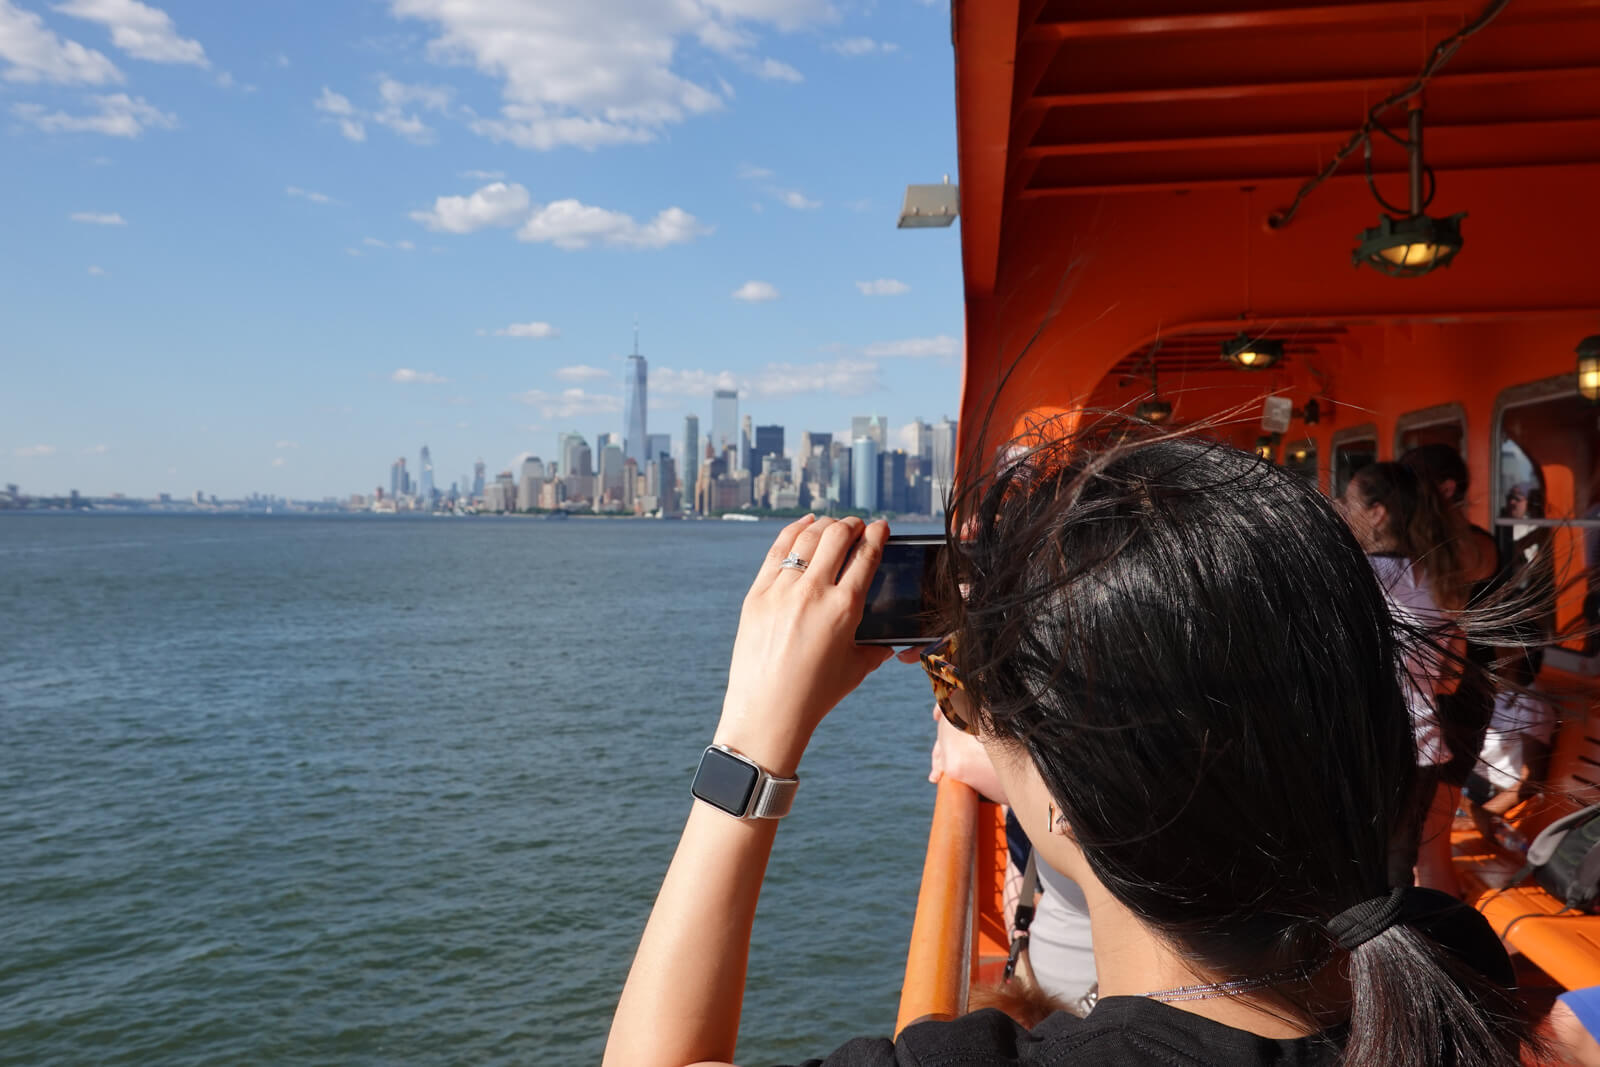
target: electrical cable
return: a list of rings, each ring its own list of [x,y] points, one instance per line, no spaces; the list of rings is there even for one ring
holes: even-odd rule
[[[1379,130],[1403,144],[1407,144],[1378,123],[1378,117],[1392,107],[1419,94],[1432,77],[1449,61],[1464,42],[1487,26],[1509,5],[1510,0],[1491,0],[1477,18],[1437,44],[1415,81],[1370,108],[1367,119],[1321,171],[1302,186],[1289,206],[1269,217],[1268,225],[1275,230],[1290,222],[1307,196],[1335,173],[1355,150],[1364,143],[1370,144],[1371,133]]]

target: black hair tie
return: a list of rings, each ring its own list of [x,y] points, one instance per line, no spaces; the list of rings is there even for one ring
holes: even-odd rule
[[[1356,904],[1328,920],[1324,927],[1343,950],[1350,952],[1397,925],[1406,925],[1499,985],[1510,990],[1516,986],[1516,976],[1506,949],[1487,920],[1473,907],[1448,893],[1412,886],[1395,888],[1387,894]]]
[[[1403,917],[1405,899],[1410,887],[1397,887],[1385,896],[1372,898],[1342,911],[1327,922],[1326,927],[1341,949],[1350,952],[1396,925]]]

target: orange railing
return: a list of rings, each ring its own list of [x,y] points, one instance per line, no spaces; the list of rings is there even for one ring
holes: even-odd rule
[[[922,1018],[953,1018],[966,1012],[969,987],[983,963],[993,966],[1006,953],[1006,928],[1002,911],[1005,847],[1002,811],[962,783],[946,777],[938,786],[895,1032]]]

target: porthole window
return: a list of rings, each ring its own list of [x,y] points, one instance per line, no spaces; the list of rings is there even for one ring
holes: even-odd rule
[[[1341,498],[1351,479],[1358,470],[1378,459],[1378,443],[1376,425],[1370,423],[1335,431],[1332,443],[1332,497]]]
[[[1285,467],[1315,484],[1319,482],[1318,455],[1318,446],[1315,439],[1307,438],[1284,445],[1282,462]]]
[[[1576,584],[1571,580],[1600,565],[1600,409],[1577,396],[1571,374],[1507,390],[1497,403],[1492,512],[1495,532],[1512,581],[1534,598],[1541,625],[1561,647],[1551,651],[1550,665],[1599,674],[1594,655],[1600,648],[1594,637],[1569,636],[1600,621],[1600,580],[1593,574]]]

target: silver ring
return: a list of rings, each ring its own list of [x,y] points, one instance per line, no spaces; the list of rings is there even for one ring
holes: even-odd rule
[[[808,561],[798,556],[797,554],[791,553],[780,563],[780,569],[785,569],[803,572],[808,568]]]

